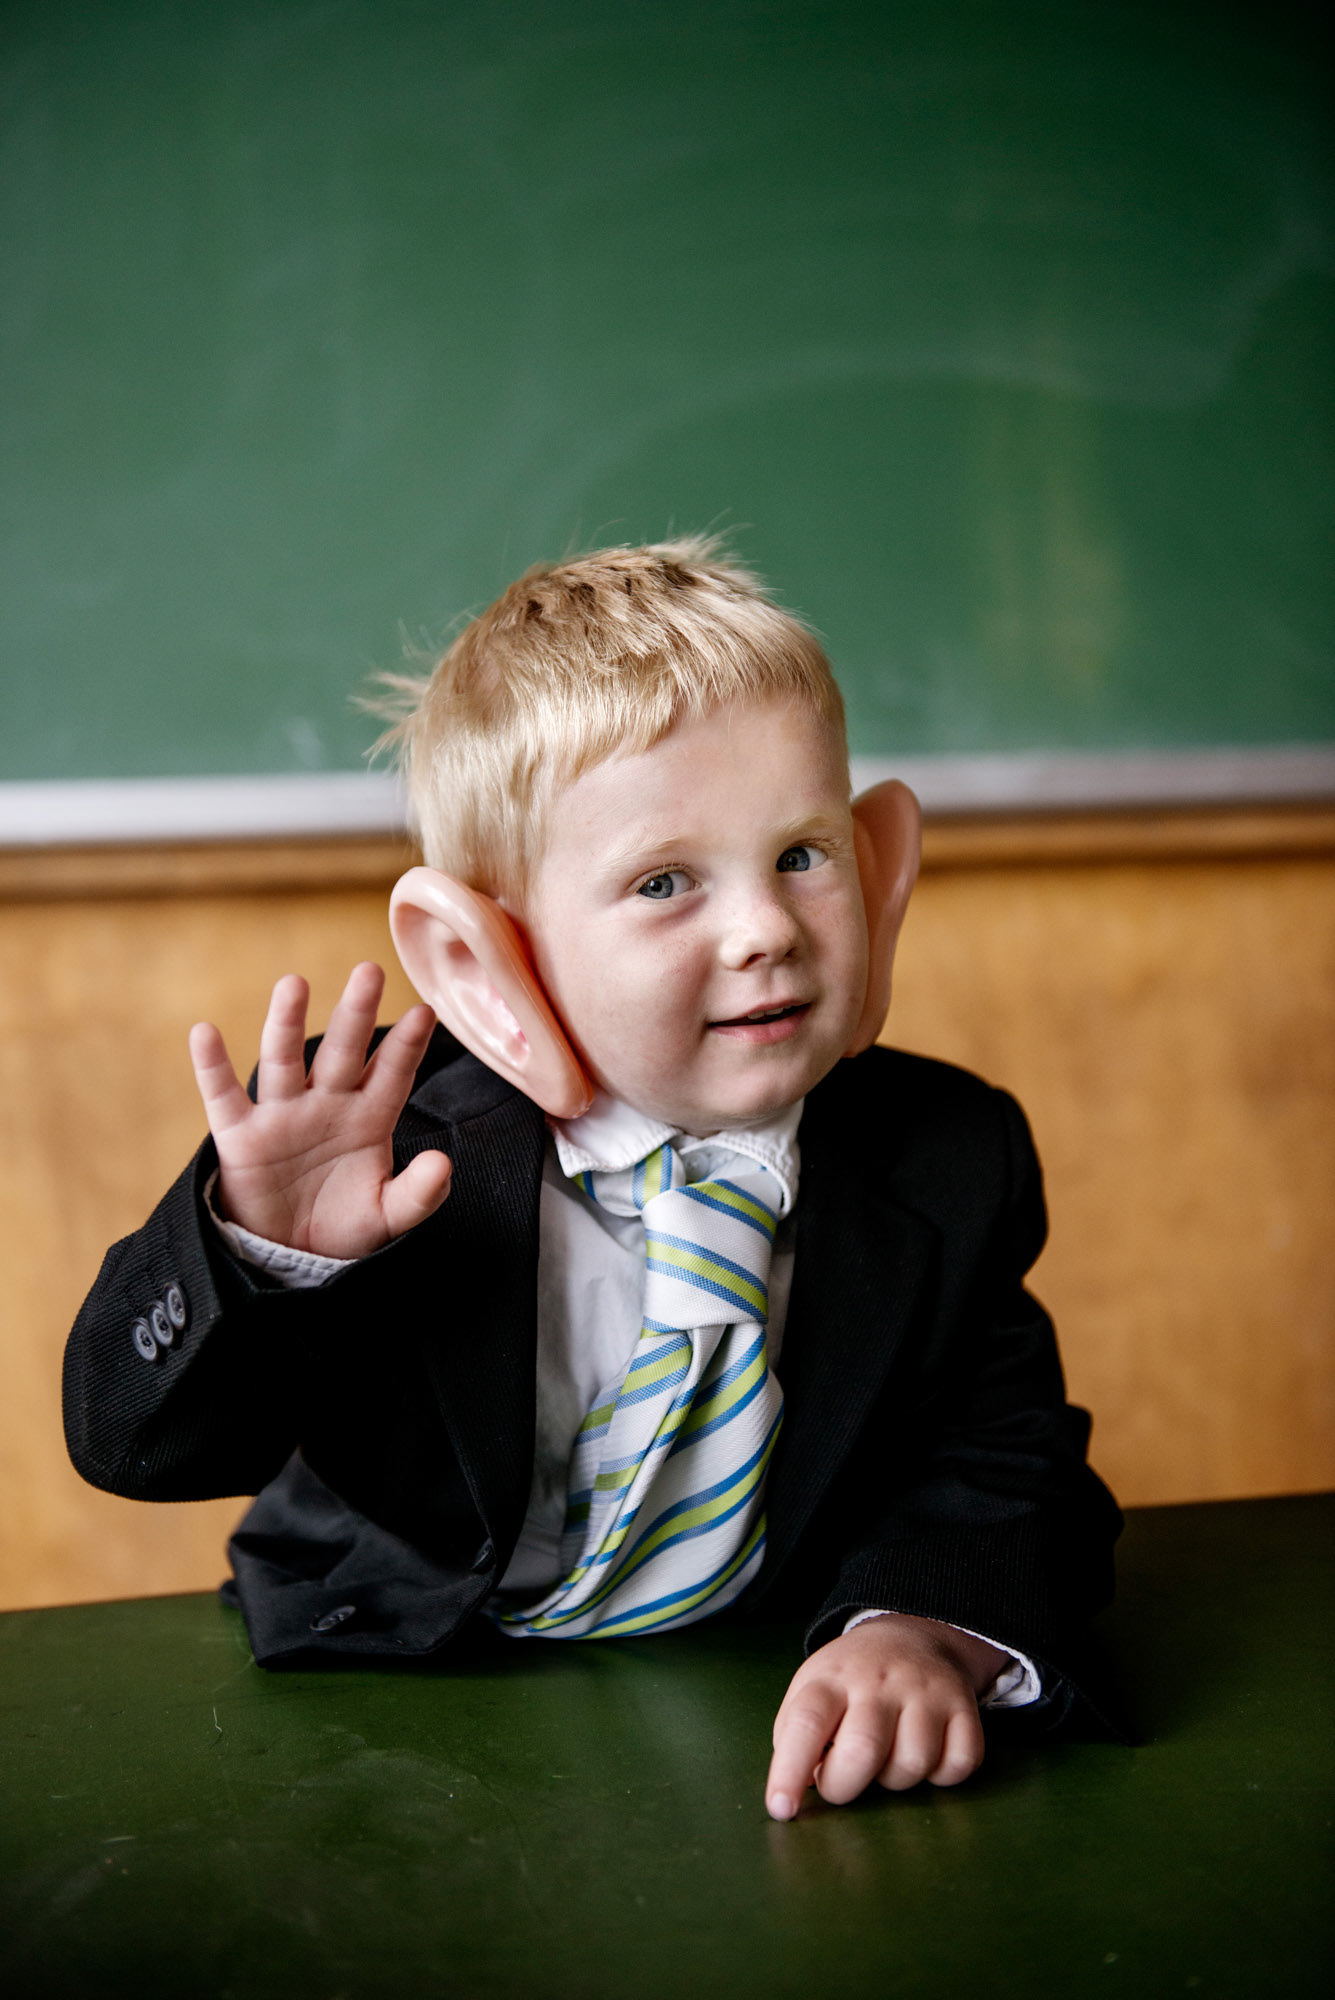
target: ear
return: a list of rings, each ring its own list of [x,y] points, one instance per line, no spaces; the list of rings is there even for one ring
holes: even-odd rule
[[[521,930],[496,901],[435,870],[416,866],[399,879],[390,898],[390,926],[397,952],[410,981],[449,1031],[482,1061],[557,1118],[572,1118],[587,1109],[595,1093],[543,991]]]
[[[889,1008],[894,954],[910,894],[917,879],[921,848],[921,812],[915,795],[898,780],[886,780],[858,796],[853,803],[854,832],[860,879],[866,908],[869,946],[867,995],[862,1014],[846,1054],[855,1055],[875,1042]]]

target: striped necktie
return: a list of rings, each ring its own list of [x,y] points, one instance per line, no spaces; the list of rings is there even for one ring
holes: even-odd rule
[[[782,1197],[778,1179],[755,1160],[732,1153],[724,1175],[687,1184],[682,1162],[667,1143],[632,1168],[573,1176],[590,1200],[618,1215],[642,1214],[647,1241],[641,1334],[625,1375],[586,1415],[572,1451],[561,1559],[565,1577],[535,1604],[496,1612],[500,1627],[514,1636],[611,1637],[666,1630],[710,1615],[735,1599],[760,1569],[765,1543],[764,1481],[782,1415],[782,1393],[767,1364],[768,1265]]]

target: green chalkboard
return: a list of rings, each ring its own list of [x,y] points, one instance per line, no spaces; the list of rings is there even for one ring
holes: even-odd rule
[[[370,734],[348,694],[537,559],[580,545],[716,524],[823,632],[849,693],[856,748],[872,753],[1270,743],[1335,738],[1331,200],[1319,10],[1212,0],[1071,1],[583,0],[10,0],[0,13],[0,673],[0,778],[257,772],[354,766]]]

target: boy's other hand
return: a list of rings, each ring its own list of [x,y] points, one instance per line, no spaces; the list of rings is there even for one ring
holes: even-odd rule
[[[906,1789],[924,1780],[935,1785],[953,1785],[968,1777],[983,1760],[984,1742],[977,1700],[1010,1659],[1002,1650],[937,1621],[897,1613],[870,1619],[815,1651],[796,1672],[775,1720],[773,1757],[766,1785],[766,1806],[773,1819],[794,1818],[811,1783],[828,1803],[841,1804],[858,1797],[874,1780],[890,1790]]]
[[[303,1057],[309,986],[300,976],[287,975],[275,985],[262,1031],[256,1102],[252,1103],[233,1069],[221,1033],[212,1024],[198,1023],[189,1034],[192,1064],[220,1161],[219,1206],[226,1218],[273,1242],[346,1260],[367,1255],[434,1213],[449,1192],[451,1164],[441,1151],[420,1153],[397,1177],[393,1175],[392,1134],[435,1023],[430,1007],[415,1006],[389,1031],[368,1062],[367,1052],[385,979],[380,966],[366,961],[353,968],[307,1076]]]

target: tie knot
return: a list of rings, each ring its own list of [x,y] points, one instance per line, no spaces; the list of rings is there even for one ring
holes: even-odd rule
[[[664,1194],[675,1192],[687,1184],[686,1170],[680,1157],[670,1143],[664,1142],[631,1169],[631,1198],[636,1209],[643,1213],[647,1205]]]
[[[776,1175],[752,1156],[732,1151],[710,1171],[691,1173],[672,1144],[665,1141],[629,1168],[581,1170],[571,1177],[591,1201],[617,1215],[645,1214],[650,1204],[685,1191],[692,1201],[720,1200],[726,1207],[735,1204],[772,1238],[783,1204],[783,1192]]]
[[[710,1177],[691,1182],[675,1149],[666,1142],[628,1170],[581,1173],[577,1182],[594,1201],[614,1213],[642,1215],[646,1237],[645,1322],[660,1329],[767,1319],[767,1271],[781,1203],[780,1185],[770,1170],[749,1156],[734,1152]]]
[[[646,1203],[665,1193],[686,1185],[686,1175],[682,1161],[669,1142],[665,1142],[628,1168],[582,1170],[571,1176],[575,1183],[592,1202],[614,1214],[625,1216],[643,1213]]]

